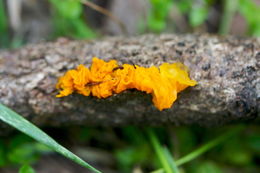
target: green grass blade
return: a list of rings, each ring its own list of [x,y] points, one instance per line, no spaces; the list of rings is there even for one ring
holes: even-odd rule
[[[159,160],[161,163],[163,168],[166,173],[175,173],[173,169],[172,171],[170,164],[168,162],[166,156],[165,158],[165,154],[163,148],[159,142],[157,138],[152,130],[148,130],[148,134],[153,147],[155,151],[157,156],[158,156]]]
[[[168,149],[169,148],[164,147],[163,149],[164,155],[166,158],[168,162],[168,163],[173,171],[175,173],[179,173],[177,166],[172,155]]]
[[[164,169],[160,168],[162,169],[155,170],[149,173],[165,173]]]
[[[194,151],[181,158],[176,161],[176,165],[179,166],[192,160],[196,158],[204,153],[209,150],[216,146],[225,141],[229,138],[243,129],[243,126],[238,126],[240,127],[235,128],[228,132],[216,138],[200,147]]]
[[[237,10],[238,0],[228,0],[224,1],[224,11],[221,21],[219,30],[219,34],[225,35],[229,33],[230,27],[232,23],[232,20],[234,15]]]
[[[4,1],[2,0],[0,0],[0,47],[8,47],[9,43],[8,36],[8,23],[7,19],[6,12],[4,5]]]
[[[6,14],[5,11],[4,4],[3,0],[0,0],[0,33],[2,38],[2,34],[4,34],[7,30],[7,18],[5,14]]]
[[[46,145],[57,152],[77,163],[82,166],[91,170],[92,171],[96,173],[102,173],[96,169],[71,152],[59,144],[40,129],[18,114],[5,106],[1,104],[0,105],[0,119],[6,123],[12,126],[18,130],[24,133],[38,141]]]

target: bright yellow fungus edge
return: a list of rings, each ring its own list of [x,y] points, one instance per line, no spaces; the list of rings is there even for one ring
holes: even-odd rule
[[[56,87],[59,91],[59,94],[55,97],[62,97],[67,96],[75,92],[87,96],[91,95],[100,98],[105,98],[128,89],[136,89],[152,95],[152,100],[155,106],[160,110],[170,108],[177,98],[177,94],[189,86],[193,86],[198,83],[194,80],[189,79],[188,68],[181,63],[172,63],[174,64],[164,63],[158,67],[152,66],[147,68],[136,65],[124,64],[120,67],[115,59],[106,62],[96,57],[92,58],[92,64],[90,68],[88,68],[81,64],[75,69],[67,71],[57,82]]]

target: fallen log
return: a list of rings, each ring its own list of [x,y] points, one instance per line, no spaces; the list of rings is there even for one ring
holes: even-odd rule
[[[223,37],[207,35],[168,35],[147,35],[128,38],[122,37],[110,37],[99,40],[83,41],[75,41],[62,38],[54,42],[47,42],[29,45],[16,50],[0,51],[0,103],[6,105],[36,124],[42,126],[87,125],[100,126],[143,125],[159,125],[163,124],[186,125],[200,125],[205,126],[220,125],[235,122],[252,121],[259,118],[260,103],[260,38]],[[190,68],[190,77],[198,82],[197,86],[188,88],[178,95],[178,99],[170,109],[160,111],[155,108],[151,100],[151,96],[139,91],[131,90],[103,99],[82,96],[77,94],[62,98],[56,98],[57,91],[55,85],[59,76],[63,75],[66,70],[74,68],[79,64],[90,65],[93,55],[105,60],[114,59],[121,63],[131,63],[147,67],[153,65],[158,66],[164,62],[181,62]]]

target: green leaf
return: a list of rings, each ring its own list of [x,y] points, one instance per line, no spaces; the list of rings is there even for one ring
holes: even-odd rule
[[[203,6],[199,7],[193,7],[190,13],[189,14],[189,20],[190,24],[194,27],[201,25],[207,18],[208,14],[208,8],[206,6]]]
[[[30,166],[28,165],[24,165],[19,169],[19,173],[35,173],[34,169]]]
[[[260,8],[259,5],[255,4],[252,0],[240,0],[238,4],[238,9],[241,14],[246,18],[247,22],[251,23],[252,22],[259,21],[260,19],[259,12]]]
[[[18,130],[24,133],[38,141],[46,145],[52,149],[68,158],[82,166],[91,170],[96,173],[100,173],[100,171],[99,171],[90,165],[74,154],[59,144],[40,129],[10,109],[5,106],[1,104],[0,105],[0,119],[6,123],[12,126]]]
[[[63,36],[67,36],[78,39],[89,39],[97,37],[97,36],[96,32],[89,27],[86,22],[82,15],[83,13],[83,4],[78,0],[66,0],[62,1],[58,0],[49,0],[54,8],[53,22],[54,24],[54,36],[57,37]]]
[[[14,163],[25,164],[31,164],[38,160],[39,156],[44,153],[49,153],[54,151],[50,149],[50,148],[43,144],[38,142],[32,141],[31,141],[32,139],[30,137],[30,141],[16,145],[9,144],[7,156],[9,160],[10,161]],[[15,139],[17,139],[16,137]]]
[[[177,6],[181,13],[185,14],[185,13],[189,12],[189,11],[192,6],[192,0],[180,0],[182,1],[178,1],[176,2]]]
[[[148,130],[148,135],[149,137],[156,154],[158,156],[159,160],[161,163],[163,168],[166,173],[178,173],[177,166],[176,167],[174,160],[173,162],[173,157],[170,156],[169,152],[162,147],[157,138],[152,130]]]
[[[83,9],[82,4],[77,0],[62,0],[64,1],[58,0],[50,0],[50,1],[55,7],[58,11],[59,15],[60,15],[65,18],[70,19],[74,19],[79,18],[82,13]]]
[[[163,30],[163,28],[164,30],[166,26],[166,22],[163,20],[159,20],[152,18],[151,17],[148,21],[148,25],[149,29],[155,32],[159,32]]]
[[[79,19],[71,21],[72,27],[73,27],[73,31],[75,31],[73,35],[74,38],[79,38],[77,39],[83,38],[87,39],[94,38],[96,37],[96,33],[87,25],[85,24],[83,20],[80,20]]]
[[[159,32],[166,28],[166,20],[170,9],[172,5],[173,4],[171,0],[150,0],[151,7],[149,16],[148,17],[148,24],[147,22],[148,29],[152,30],[150,31]]]
[[[245,18],[247,23],[248,23],[248,29],[250,34],[254,36],[260,36],[260,6],[255,3],[254,1],[250,0],[240,0],[238,4],[238,9],[240,13]]]
[[[23,164],[30,164],[36,161],[39,157],[39,156],[35,151],[35,150],[34,146],[28,143],[26,144],[20,145],[16,147],[9,151],[7,156],[9,160],[10,161],[14,163]]]

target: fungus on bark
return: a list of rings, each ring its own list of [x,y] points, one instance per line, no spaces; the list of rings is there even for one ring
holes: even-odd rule
[[[183,90],[189,86],[193,86],[197,84],[197,82],[189,78],[188,73],[188,68],[181,63],[172,63],[174,64],[164,63],[158,67],[152,66],[147,68],[136,65],[124,64],[121,66],[118,65],[117,61],[113,60],[106,62],[98,58],[94,57],[90,69],[81,64],[75,69],[69,71],[59,78],[56,88],[59,89],[59,94],[55,97],[63,97],[71,94],[74,92],[87,96],[91,95],[100,98],[105,98],[128,89],[136,89],[152,95],[154,105],[160,110],[170,108],[177,98],[177,93]]]

